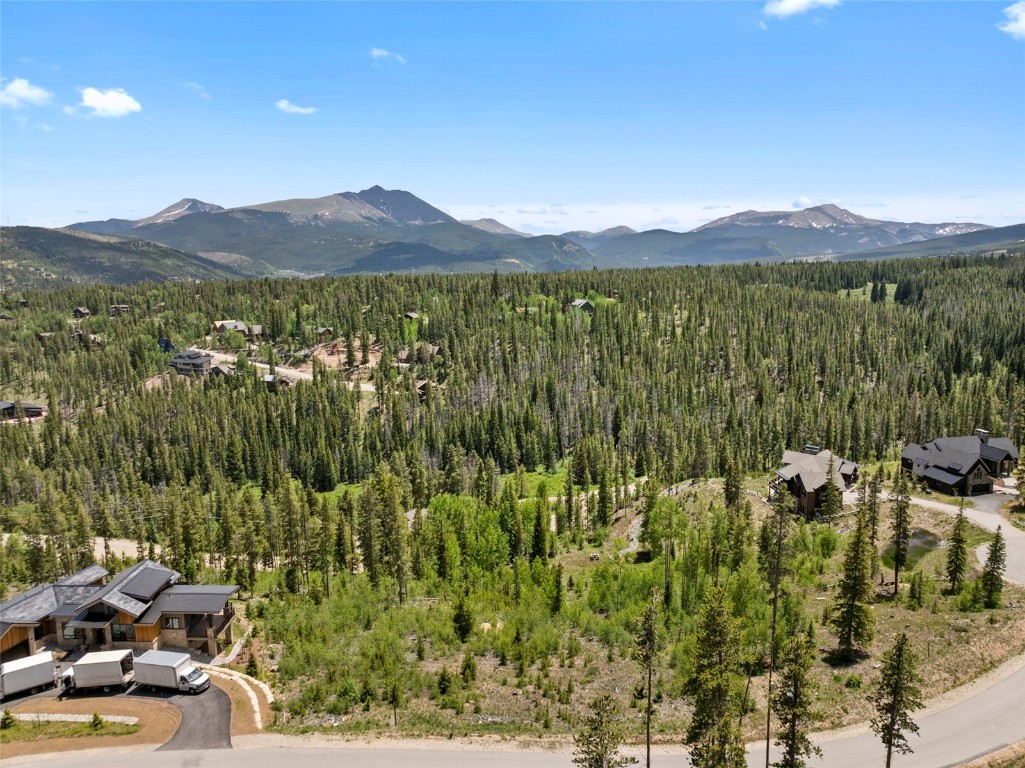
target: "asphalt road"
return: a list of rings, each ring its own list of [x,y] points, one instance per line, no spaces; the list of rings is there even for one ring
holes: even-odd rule
[[[230,734],[231,702],[226,693],[216,686],[212,686],[204,692],[197,695],[179,694],[168,695],[140,690],[138,686],[129,693],[133,696],[151,697],[170,702],[182,711],[182,719],[180,725],[172,738],[158,749],[162,751],[203,750],[228,749],[232,747]]]

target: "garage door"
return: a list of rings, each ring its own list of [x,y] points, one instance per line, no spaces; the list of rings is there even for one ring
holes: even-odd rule
[[[981,484],[973,484],[971,492],[971,495],[987,494],[992,492],[992,484],[988,483]]]

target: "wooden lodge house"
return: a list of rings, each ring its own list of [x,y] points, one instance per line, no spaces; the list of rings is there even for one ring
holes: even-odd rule
[[[968,496],[991,493],[997,477],[1010,475],[1019,459],[1019,452],[1008,438],[992,438],[987,430],[977,429],[973,435],[940,438],[923,444],[911,443],[901,453],[901,469],[917,478],[932,489],[949,495]]]
[[[837,456],[828,450],[822,450],[816,445],[805,445],[802,451],[784,451],[782,465],[769,485],[770,499],[782,484],[795,499],[795,511],[807,518],[813,518],[821,509],[824,501],[826,486],[831,480],[841,493],[850,490],[857,481],[860,467],[855,463]],[[832,477],[828,474],[832,462]]]

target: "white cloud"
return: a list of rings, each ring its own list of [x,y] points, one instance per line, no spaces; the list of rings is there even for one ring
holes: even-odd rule
[[[768,28],[767,24],[763,21],[759,21],[759,27],[762,31],[766,31],[769,29]]]
[[[182,87],[195,94],[199,97],[205,100],[212,99],[211,95],[204,86],[198,83],[190,81],[182,84]]]
[[[317,107],[301,107],[293,104],[286,99],[280,99],[274,105],[282,112],[289,114],[311,115],[317,111]]]
[[[554,215],[565,216],[569,214],[557,206],[541,206],[533,208],[517,208],[515,212],[525,215],[543,215],[547,216]]]
[[[792,202],[792,208],[797,209],[803,209],[812,206],[812,200],[806,196],[800,196]]]
[[[32,84],[24,78],[16,78],[4,84],[0,91],[0,106],[18,109],[28,105],[37,106],[43,105],[49,102],[53,95],[44,89]]]
[[[142,110],[141,104],[123,89],[119,88],[104,90],[88,87],[81,91],[82,99],[78,106],[91,110],[90,116],[106,118],[119,118]],[[69,114],[75,114],[75,109],[66,107],[65,112]]]
[[[375,61],[386,59],[391,59],[401,64],[407,63],[405,58],[401,54],[381,48],[373,47],[370,50],[370,57]]]
[[[764,6],[763,11],[766,15],[783,18],[803,13],[816,8],[823,7],[834,7],[840,4],[840,0],[771,0]]]
[[[997,25],[999,29],[1017,39],[1021,39],[1025,40],[1025,0],[1021,0],[1004,9],[1004,13],[1007,18],[1007,20]]]

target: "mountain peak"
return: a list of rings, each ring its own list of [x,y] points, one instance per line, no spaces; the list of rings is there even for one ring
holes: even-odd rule
[[[138,227],[148,224],[156,224],[165,223],[193,213],[221,211],[225,209],[218,205],[204,202],[194,198],[184,198],[155,214],[135,222],[134,226]]]
[[[353,196],[372,206],[397,222],[403,224],[456,223],[455,219],[409,192],[402,190],[388,190],[376,185]]]

